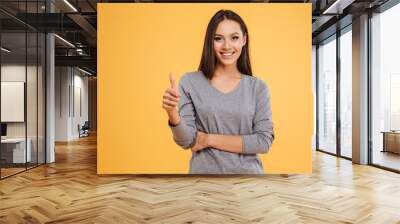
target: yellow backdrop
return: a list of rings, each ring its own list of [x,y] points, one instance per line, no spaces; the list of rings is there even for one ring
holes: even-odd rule
[[[177,80],[186,72],[197,70],[199,64],[207,23],[218,9],[230,9],[236,12],[243,18],[249,29],[251,61],[254,75],[266,81],[271,91],[271,105],[276,139],[268,154],[260,154],[266,173],[310,173],[312,169],[311,149],[313,126],[313,104],[311,72],[311,4],[267,4],[263,3],[195,4],[159,4],[155,3],[117,4],[98,4],[98,163],[97,170],[99,174],[169,174],[188,173],[191,151],[182,149],[174,143],[171,132],[167,124],[168,117],[162,107],[162,96],[169,83],[168,75],[171,70]]]

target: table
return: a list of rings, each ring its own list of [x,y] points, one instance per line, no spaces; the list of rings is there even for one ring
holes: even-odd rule
[[[2,159],[6,159],[6,163],[22,163],[31,162],[31,146],[32,142],[30,138],[27,138],[27,140],[25,143],[25,138],[7,138],[5,139],[1,139],[1,153]],[[25,146],[26,142],[28,142],[27,146],[26,155],[25,152]]]
[[[383,151],[381,152],[390,152],[398,154],[400,154],[400,131],[384,131],[380,133],[383,133]]]

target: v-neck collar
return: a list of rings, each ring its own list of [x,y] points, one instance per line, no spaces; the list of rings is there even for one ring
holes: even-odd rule
[[[240,73],[241,77],[239,83],[231,90],[227,92],[226,93],[221,91],[211,84],[210,80],[206,77],[202,71],[200,71],[200,72],[204,79],[210,87],[212,89],[219,94],[225,96],[230,95],[234,93],[240,89],[240,87],[242,84],[244,77],[244,75]]]

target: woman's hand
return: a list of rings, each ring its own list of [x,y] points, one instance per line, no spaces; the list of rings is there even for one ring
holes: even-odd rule
[[[196,152],[201,150],[209,146],[209,135],[205,133],[198,131],[197,132],[196,142],[195,145],[191,148],[192,152]]]
[[[180,119],[177,108],[178,104],[179,106],[180,94],[178,90],[176,82],[173,76],[170,73],[169,78],[171,86],[165,90],[163,97],[162,106],[166,111],[169,117],[170,122],[175,125],[179,124]]]

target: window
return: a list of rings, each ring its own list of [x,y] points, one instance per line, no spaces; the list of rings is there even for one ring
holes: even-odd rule
[[[318,105],[319,108],[318,113],[318,149],[332,153],[336,153],[336,36],[333,36],[319,46],[318,49]]]
[[[342,31],[340,38],[340,122],[341,120],[340,129],[340,143],[341,141],[340,152],[341,156],[352,158],[352,34],[351,25]]]
[[[400,170],[400,132],[392,132],[400,129],[400,65],[399,61],[400,43],[400,31],[397,24],[400,20],[400,3],[381,13],[374,14],[371,20],[371,100],[371,127],[372,153],[371,155],[373,164],[397,170]]]

